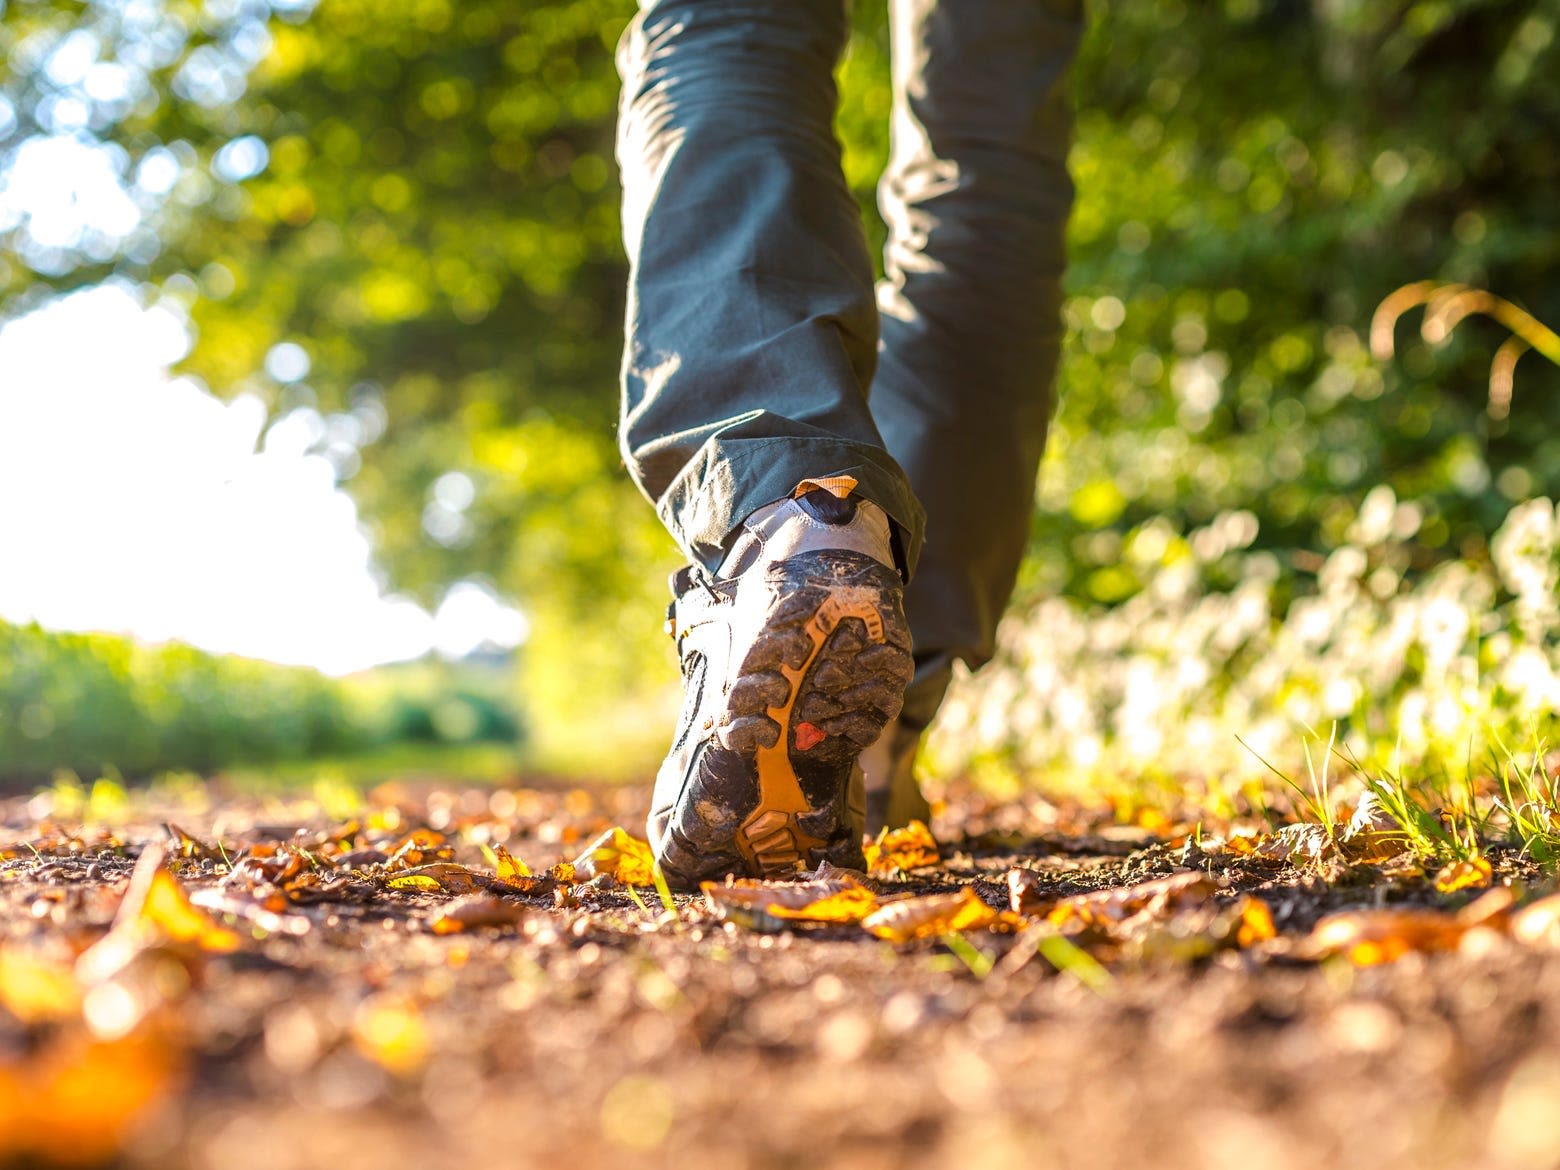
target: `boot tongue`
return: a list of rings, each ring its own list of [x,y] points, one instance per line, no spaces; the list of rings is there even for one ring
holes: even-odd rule
[[[821,522],[833,525],[848,524],[856,515],[856,501],[854,497],[839,497],[826,488],[815,488],[797,497],[797,504],[813,518]]]

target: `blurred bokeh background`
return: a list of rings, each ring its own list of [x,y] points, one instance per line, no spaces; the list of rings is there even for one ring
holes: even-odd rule
[[[674,550],[622,472],[613,431],[624,273],[611,142],[617,88],[611,53],[632,6],[621,0],[0,0],[0,778],[266,767],[330,758],[394,768],[425,758],[470,771],[646,776],[664,738],[673,668],[659,625]],[[1469,282],[1560,322],[1560,56],[1553,5],[1509,0],[1118,0],[1095,3],[1074,78],[1078,112],[1061,403],[1018,603],[994,669],[955,693],[939,749],[946,768],[997,774],[1261,769],[1233,736],[1280,757],[1335,719],[1366,753],[1381,739],[1424,756],[1480,727],[1532,728],[1560,699],[1553,485],[1560,471],[1560,373],[1536,354],[1519,363],[1510,415],[1487,409],[1489,367],[1506,331],[1471,319],[1434,347],[1405,319],[1390,363],[1369,355],[1370,317],[1391,290],[1420,279]],[[872,189],[886,153],[887,35],[881,4],[859,2],[841,80],[846,167],[876,247],[883,240]]]

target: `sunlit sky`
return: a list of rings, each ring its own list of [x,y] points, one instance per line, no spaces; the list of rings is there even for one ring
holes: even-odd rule
[[[58,629],[120,631],[147,640],[177,639],[208,649],[345,672],[438,649],[456,656],[486,639],[512,646],[525,636],[524,618],[478,585],[456,586],[434,616],[406,599],[386,595],[371,568],[371,550],[350,497],[338,489],[332,464],[310,447],[309,413],[273,421],[253,395],[223,403],[191,380],[168,375],[190,343],[177,311],[142,307],[128,288],[107,286],[66,297],[0,328],[0,618]]]
[[[55,300],[0,327],[0,619],[64,630],[102,630],[344,672],[437,650],[456,657],[485,643],[515,646],[527,633],[523,615],[476,582],[456,583],[433,615],[405,599],[385,594],[352,501],[337,485],[385,423],[377,403],[325,418],[309,406],[307,338],[279,345],[268,356],[265,375],[294,390],[287,410],[272,418],[253,394],[223,402],[192,380],[168,373],[192,341],[177,298],[141,296],[130,285],[108,284]],[[267,167],[268,157],[259,138],[235,138],[204,166],[185,142],[153,147],[133,162],[125,149],[96,135],[151,95],[152,73],[188,51],[169,84],[182,98],[217,109],[242,95],[248,71],[272,44],[263,6],[214,1],[203,8],[204,29],[222,34],[190,50],[191,27],[156,3],[139,1],[84,10],[79,28],[34,33],[13,46],[12,62],[38,67],[50,88],[30,112],[39,129],[17,142],[5,141],[22,123],[8,97],[0,92],[0,267],[15,261],[54,276],[120,256],[145,262],[157,253],[156,216],[168,205],[194,206]],[[472,500],[470,480],[453,471],[438,482],[424,524],[458,525]],[[267,0],[285,19],[302,19],[312,0]],[[100,41],[105,29],[116,39],[113,54]]]

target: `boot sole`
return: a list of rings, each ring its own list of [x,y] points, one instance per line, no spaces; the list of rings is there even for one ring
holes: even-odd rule
[[[788,874],[806,862],[860,860],[861,810],[847,807],[854,761],[898,714],[914,667],[898,574],[869,556],[841,550],[802,554],[772,567],[767,576],[771,605],[734,678],[716,736],[719,745],[754,760],[759,788],[757,805],[741,823],[733,843],[752,874],[767,877]]]

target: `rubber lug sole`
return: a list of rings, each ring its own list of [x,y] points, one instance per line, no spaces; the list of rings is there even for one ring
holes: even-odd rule
[[[847,794],[855,760],[897,715],[914,669],[898,574],[875,560],[859,553],[827,551],[804,554],[771,567],[767,579],[773,604],[737,671],[716,736],[721,747],[750,756],[756,765],[758,804],[741,823],[734,845],[754,876],[778,877],[822,860],[847,863],[859,857],[861,827]]]

